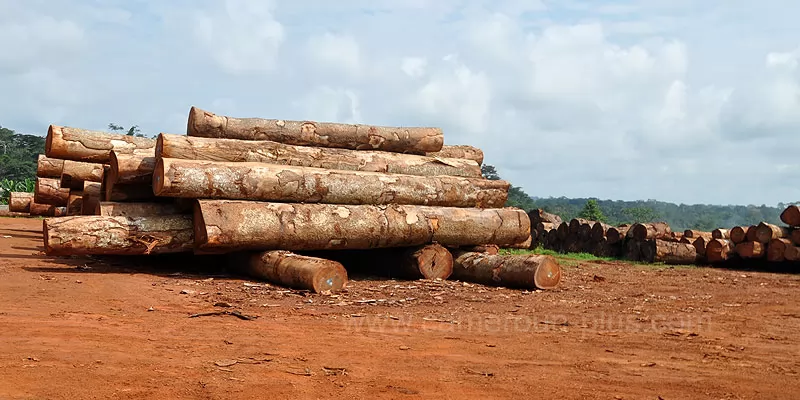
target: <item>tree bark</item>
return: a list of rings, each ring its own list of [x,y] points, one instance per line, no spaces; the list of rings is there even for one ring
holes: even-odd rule
[[[39,204],[48,204],[56,206],[66,206],[69,198],[69,188],[62,188],[60,185],[60,180],[53,178],[43,178],[37,177],[35,184],[34,199],[33,201]]]
[[[454,267],[451,279],[488,285],[532,289],[554,289],[561,280],[561,270],[560,266],[554,257],[543,255],[489,255],[484,253],[468,252],[455,252],[454,257]]]
[[[426,156],[433,157],[464,159],[474,161],[479,165],[483,164],[484,156],[483,151],[479,148],[467,145],[443,145],[440,151],[434,152],[428,152]]]
[[[767,260],[771,262],[781,262],[785,260],[785,253],[788,246],[792,246],[792,242],[788,239],[782,238],[777,238],[770,241],[767,247]]]
[[[698,255],[696,249],[693,245],[682,243],[657,239],[644,241],[641,246],[642,261],[652,263],[678,264],[683,265],[696,263]]]
[[[198,250],[210,252],[223,252],[233,250],[262,250],[281,249],[293,251],[299,250],[354,249],[415,246],[434,242],[447,246],[496,244],[502,246],[521,242],[530,235],[529,219],[523,211],[515,208],[489,209],[392,205],[384,206],[274,203],[224,200],[198,200],[195,205],[194,220]]]
[[[384,151],[362,151],[346,149],[289,145],[270,141],[261,141],[226,139],[215,139],[161,133],[158,138],[156,149],[156,158],[174,158],[207,161],[254,162],[349,171],[381,172],[385,173],[430,176],[446,175],[478,178],[482,177],[480,165],[472,160],[393,153]]]
[[[31,216],[55,216],[57,208],[64,208],[64,215],[66,212],[66,208],[52,205],[48,204],[39,203],[34,200],[31,201],[29,208],[29,212]]]
[[[46,255],[99,255],[103,254],[130,255],[190,252],[193,248],[192,216],[155,216],[136,218],[131,217],[75,216],[53,219],[44,219],[44,243]]]
[[[63,159],[49,158],[43,154],[39,154],[37,160],[37,171],[36,176],[44,178],[56,178],[60,179],[62,172],[64,161]]]
[[[69,197],[67,206],[67,215],[82,215],[83,191],[71,191]]]
[[[296,254],[283,250],[275,250],[256,253],[243,253],[231,254],[228,265],[234,270],[254,278],[295,289],[308,290],[318,293],[325,292],[335,293],[343,289],[348,281],[347,271],[341,263],[327,259]]]
[[[81,215],[98,215],[97,212],[101,197],[101,190],[102,184],[95,182],[84,182],[82,205]]]
[[[706,257],[707,247],[709,243],[713,240],[710,236],[702,235],[692,241],[691,244],[695,247],[697,255],[701,257]]]
[[[30,213],[30,205],[34,198],[34,194],[26,192],[9,192],[9,211],[11,212]]]
[[[783,222],[792,227],[800,227],[800,206],[796,205],[790,205],[781,213],[780,218]]]
[[[83,129],[50,125],[45,144],[45,153],[47,157],[69,160],[98,163],[109,163],[111,150],[121,154],[139,154],[145,156],[154,156],[155,139],[137,137],[119,134],[114,134],[98,131],[92,131]]]
[[[595,242],[599,242],[605,239],[608,231],[613,226],[600,222],[596,222],[592,227],[590,235],[591,240]]]
[[[736,226],[730,230],[730,240],[735,244],[737,244],[746,241],[747,227]]]
[[[632,230],[633,238],[638,241],[642,241],[656,239],[664,239],[672,232],[669,226],[664,222],[643,224],[639,223],[633,225]]]
[[[771,240],[776,239],[788,237],[790,233],[789,229],[785,227],[778,226],[763,222],[761,222],[756,229],[756,241],[765,244],[769,243]]]
[[[136,218],[155,216],[168,216],[172,215],[185,214],[181,207],[175,203],[165,202],[101,202],[98,204],[97,215],[104,216],[122,216]]]
[[[757,227],[758,226],[754,225],[748,228],[746,232],[746,241],[750,242],[757,241]]]
[[[112,150],[109,166],[110,180],[116,184],[151,184],[156,161],[156,157],[152,156],[132,155],[128,155],[118,154]]]
[[[60,177],[61,187],[76,190],[83,190],[84,181],[95,182],[102,182],[104,171],[104,164],[74,161],[70,160],[64,160],[62,172]]]
[[[743,258],[752,259],[761,258],[765,256],[766,252],[766,246],[760,242],[754,241],[748,241],[736,245],[735,250],[738,255]]]
[[[193,198],[208,198],[238,200],[275,201],[338,204],[397,204],[457,207],[501,208],[507,200],[509,185],[507,181],[445,176],[429,177],[356,171],[341,171],[307,167],[284,166],[259,163],[230,163],[162,158],[157,163],[153,176],[153,189],[157,196]]]
[[[625,239],[630,228],[630,225],[621,225],[617,227],[612,227],[607,230],[606,234],[609,244],[613,244],[621,242]]]
[[[436,152],[442,149],[444,138],[442,129],[433,127],[391,127],[308,121],[297,121],[256,118],[237,118],[218,115],[192,106],[189,116],[187,131],[188,136],[250,140],[269,140],[285,144],[363,150],[378,150],[402,153],[424,154],[428,152]]]
[[[705,245],[705,258],[710,263],[719,263],[727,260],[735,255],[735,244],[732,240],[722,239],[712,239]]]
[[[475,246],[459,246],[453,247],[459,250],[467,252],[474,252],[485,253],[495,255],[499,253],[499,246],[495,245],[477,245]]]
[[[531,235],[525,240],[521,242],[505,246],[504,245],[505,248],[516,249],[521,249],[525,250],[530,249],[532,248],[533,240],[533,235]]]
[[[800,261],[800,247],[799,247],[795,245],[789,245],[791,246],[786,246],[786,250],[785,251],[784,256],[787,261]]]
[[[730,231],[726,229],[718,228],[711,232],[711,235],[713,239],[730,239]]]

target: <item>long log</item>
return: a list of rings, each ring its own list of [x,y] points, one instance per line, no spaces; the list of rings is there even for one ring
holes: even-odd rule
[[[800,206],[796,205],[790,205],[781,213],[780,217],[781,221],[792,227],[800,227]]]
[[[642,244],[643,242],[635,240],[627,240],[625,243],[625,248],[623,254],[623,258],[630,261],[640,261],[642,258]]]
[[[613,244],[618,243],[623,241],[627,235],[627,234],[630,229],[630,225],[621,225],[617,227],[612,227],[607,230],[606,234],[609,244]]]
[[[748,241],[736,245],[735,250],[738,255],[743,258],[751,259],[760,258],[764,257],[766,253],[766,246],[760,242],[754,241]]]
[[[787,261],[800,261],[800,247],[796,245],[790,245],[786,247],[784,255],[784,256]]]
[[[35,182],[34,201],[39,204],[48,204],[56,206],[66,206],[69,198],[69,188],[62,188],[60,185],[60,180],[53,178],[43,178],[37,177]]]
[[[754,225],[748,228],[746,232],[745,241],[751,242],[756,241],[757,241],[757,227],[758,226]]]
[[[102,182],[104,171],[104,164],[65,160],[63,164],[62,173],[60,177],[61,187],[68,188],[74,190],[83,190],[84,181],[95,182]]]
[[[97,207],[97,215],[104,216],[146,217],[151,216],[165,216],[181,214],[186,214],[177,203],[165,202],[100,202]]]
[[[663,239],[668,237],[672,231],[668,224],[664,222],[657,222],[644,224],[638,223],[633,225],[631,229],[633,238],[638,241],[642,241],[656,239]]]
[[[126,255],[157,254],[163,253],[190,252],[193,246],[192,216],[179,215],[177,216],[155,216],[136,218],[120,216],[116,217],[94,216],[70,216],[61,218],[45,219],[43,228],[45,251],[47,255],[99,255],[103,254]]]
[[[447,248],[438,244],[427,244],[419,246],[375,249],[365,250],[336,250],[308,252],[308,255],[336,261],[343,264],[349,273],[358,273],[404,279],[446,279],[451,276],[453,269],[453,256]]]
[[[343,171],[306,167],[285,166],[260,163],[235,163],[159,158],[153,176],[153,191],[157,196],[191,198],[208,198],[238,200],[274,201],[338,204],[398,204],[458,207],[498,208],[505,204],[510,186],[507,181],[447,176],[430,177],[357,171]]]
[[[132,155],[128,155],[118,154],[112,150],[109,166],[110,181],[116,184],[151,184],[156,161],[156,157],[152,156]]]
[[[434,152],[428,152],[426,156],[432,157],[455,158],[475,161],[479,165],[483,164],[484,154],[482,150],[476,147],[465,145],[443,145],[440,151]]]
[[[343,289],[348,281],[348,274],[343,265],[337,261],[297,254],[283,250],[275,250],[256,253],[231,254],[228,265],[234,270],[254,278],[295,289],[308,290],[318,293],[325,292],[335,293]]]
[[[554,257],[546,255],[489,255],[484,253],[468,252],[455,252],[454,257],[454,265],[451,279],[488,285],[534,289],[554,289],[561,280],[561,270],[560,266]]]
[[[30,213],[30,205],[34,198],[34,194],[27,192],[9,192],[9,211],[12,212],[26,213]]]
[[[227,139],[214,139],[161,133],[157,139],[156,157],[200,160],[205,161],[254,162],[340,170],[390,173],[427,176],[447,175],[478,178],[482,177],[480,164],[468,159],[437,157],[394,153],[382,151],[367,151],[333,148],[298,146],[269,141],[262,141]]]
[[[63,214],[66,214],[66,208],[52,205],[48,204],[39,203],[34,200],[29,204],[29,212],[31,216],[55,216],[57,212],[56,208],[63,208]]]
[[[591,228],[590,239],[595,242],[599,242],[606,238],[608,230],[612,228],[611,225],[600,222],[596,222]]]
[[[693,245],[677,242],[658,239],[644,241],[641,245],[641,261],[652,263],[679,264],[679,265],[694,264],[697,260],[697,253],[696,249]]]
[[[747,227],[737,226],[729,230],[730,240],[737,244],[746,241]]]
[[[718,263],[726,261],[735,255],[735,244],[732,240],[722,239],[712,239],[705,245],[705,258],[710,263]]]
[[[702,258],[706,257],[707,249],[707,245],[713,240],[710,236],[702,235],[692,241],[691,244],[695,247],[697,255]]]
[[[785,253],[788,246],[792,246],[792,242],[788,239],[784,238],[777,238],[772,240],[768,243],[767,250],[767,260],[771,262],[781,262],[785,260]]]
[[[83,197],[83,191],[71,191],[68,201],[67,208],[67,215],[82,215]]]
[[[767,223],[761,222],[756,229],[756,241],[765,244],[769,243],[771,240],[775,239],[784,238],[789,236],[790,232],[788,228]]]
[[[37,158],[37,171],[36,176],[44,178],[56,178],[60,179],[63,167],[64,161],[65,160],[53,158],[48,157],[43,154],[39,154]]]
[[[557,235],[558,239],[562,241],[566,239],[570,232],[569,223],[567,222],[562,222],[558,227],[556,233],[557,231]]]
[[[726,229],[720,228],[713,230],[711,233],[713,239],[730,239],[730,231]]]
[[[592,237],[592,228],[598,223],[595,221],[588,221],[580,225],[578,229],[578,236],[582,242],[587,242],[591,241]]]
[[[621,247],[619,243],[614,244],[610,244],[607,238],[604,237],[599,240],[593,243],[593,247],[590,253],[598,257],[616,257],[620,255],[621,251]]]
[[[444,137],[441,129],[433,127],[396,127],[361,125],[326,122],[281,120],[258,118],[237,118],[219,115],[192,106],[189,115],[187,130],[188,136],[250,140],[269,140],[286,144],[364,150],[379,150],[392,152],[422,154],[439,151],[443,148]]]
[[[102,184],[95,182],[84,182],[81,215],[97,215],[97,209],[101,200],[101,190]]]
[[[533,235],[531,235],[525,240],[521,242],[512,244],[506,246],[502,246],[505,248],[514,249],[522,249],[526,250],[532,248],[533,240]]]
[[[714,232],[706,232],[704,231],[687,229],[683,231],[683,236],[690,239],[695,239],[701,236],[707,236],[712,237],[713,233]]]
[[[127,154],[154,155],[155,139],[137,137],[120,134],[114,134],[77,128],[50,125],[45,144],[45,153],[47,157],[69,160],[98,163],[106,163],[110,161],[110,154],[113,150],[119,154]]]
[[[574,218],[569,221],[569,233],[572,234],[579,234],[580,227],[584,224],[587,224],[591,221],[581,218]]]
[[[361,249],[391,247],[408,247],[434,242],[447,246],[496,244],[502,246],[521,242],[530,235],[529,219],[524,211],[514,208],[490,209],[393,205],[384,206],[277,203],[225,200],[199,200],[195,203],[194,218],[198,250],[205,252],[222,252],[232,250],[265,250],[278,249],[291,250]]]

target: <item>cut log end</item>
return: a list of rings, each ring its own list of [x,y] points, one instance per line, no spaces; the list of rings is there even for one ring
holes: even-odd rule
[[[48,157],[53,157],[51,156],[53,149],[53,142],[54,136],[62,136],[61,126],[53,125],[48,126],[48,132],[46,137],[45,146],[45,155]]]
[[[453,257],[449,250],[442,246],[437,244],[431,244],[410,250],[408,257],[411,258],[412,264],[417,266],[418,271],[424,279],[447,279],[453,273]]]
[[[534,283],[537,288],[542,289],[552,289],[556,287],[561,280],[562,272],[560,266],[554,257],[547,256],[538,256],[542,257],[539,261],[539,265],[534,274]]]

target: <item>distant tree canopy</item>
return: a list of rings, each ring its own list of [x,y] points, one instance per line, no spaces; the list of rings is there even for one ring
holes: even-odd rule
[[[134,125],[127,129],[120,125],[113,123],[109,123],[107,128],[113,132],[118,132],[122,131],[127,133],[124,133],[129,136],[141,137],[145,137],[145,135],[141,133],[140,129],[138,125]]]
[[[606,222],[606,218],[595,199],[588,199],[584,207],[578,215],[578,217],[589,220],[594,221]]]
[[[15,181],[34,178],[36,174],[37,160],[38,154],[44,154],[45,142],[45,138],[40,136],[24,134],[18,134],[14,131],[6,128],[0,127],[0,179],[7,179]]]

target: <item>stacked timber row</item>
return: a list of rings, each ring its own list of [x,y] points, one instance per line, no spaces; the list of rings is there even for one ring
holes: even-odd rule
[[[552,288],[560,279],[560,268],[552,257],[515,257],[498,255],[496,250],[532,239],[530,217],[520,209],[504,207],[510,185],[505,181],[484,179],[481,173],[482,151],[470,146],[445,146],[442,129],[430,127],[392,127],[221,116],[191,107],[185,135],[161,133],[155,140],[56,126],[50,127],[42,160],[41,196],[66,208],[68,217],[44,220],[45,249],[49,255],[193,253],[198,254],[228,254],[233,270],[275,283],[318,291],[336,291],[347,283],[347,267],[389,271],[392,276],[469,280],[487,284],[533,288]]]

